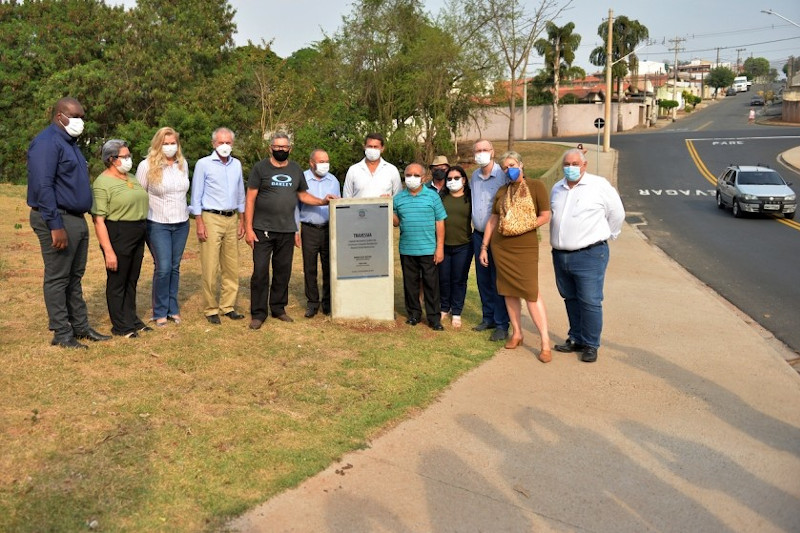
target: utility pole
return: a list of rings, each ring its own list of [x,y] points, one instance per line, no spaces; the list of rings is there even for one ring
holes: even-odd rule
[[[746,51],[746,48],[738,48],[737,50],[736,48],[737,54],[737,74],[741,74],[740,59],[740,54],[742,51]]]
[[[674,43],[674,48],[669,49],[675,51],[673,69],[674,69],[673,84],[673,101],[677,101],[677,93],[678,71],[678,67],[677,60],[678,52],[683,50],[683,48],[679,47],[680,43],[685,41],[687,39],[677,37],[669,40],[670,43]],[[677,108],[675,107],[672,111],[672,115],[673,123],[676,119]]]
[[[608,30],[606,64],[606,92],[604,106],[604,116],[605,124],[603,134],[603,152],[610,152],[610,146],[611,112],[611,102],[610,97],[611,91],[613,62],[612,49],[613,10],[609,9],[608,20]]]
[[[721,65],[719,65],[719,61],[720,47],[717,47],[717,51],[715,68],[717,68]]]

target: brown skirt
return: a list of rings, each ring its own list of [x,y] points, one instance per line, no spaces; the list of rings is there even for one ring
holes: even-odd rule
[[[497,288],[498,294],[505,296],[521,297],[530,302],[538,301],[538,267],[539,245],[537,230],[531,231],[518,236],[508,237],[501,235],[495,229],[491,239],[491,249],[497,272]]]

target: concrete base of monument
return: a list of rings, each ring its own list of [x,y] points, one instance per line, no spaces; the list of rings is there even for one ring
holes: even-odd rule
[[[349,198],[332,200],[330,204],[330,246],[332,318],[337,319],[353,319],[394,320],[394,255],[392,215],[392,198]]]

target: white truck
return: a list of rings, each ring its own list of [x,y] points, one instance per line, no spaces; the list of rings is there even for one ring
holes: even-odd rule
[[[744,92],[749,90],[750,85],[746,76],[738,76],[734,78],[732,86],[737,92]]]

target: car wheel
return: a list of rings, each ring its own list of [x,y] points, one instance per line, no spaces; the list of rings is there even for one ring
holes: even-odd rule
[[[790,220],[794,219],[795,215],[795,213],[793,212],[791,213],[785,213],[784,216],[785,218]]]
[[[718,208],[720,209],[724,209],[725,206],[722,200],[721,195],[718,191],[716,194],[716,203]]]
[[[745,215],[744,214],[741,210],[739,203],[737,199],[733,199],[732,204],[732,212],[734,217],[739,218],[743,217]]]

